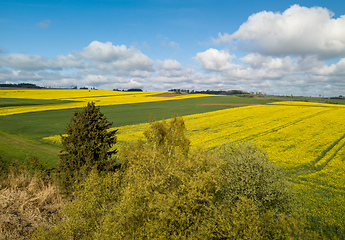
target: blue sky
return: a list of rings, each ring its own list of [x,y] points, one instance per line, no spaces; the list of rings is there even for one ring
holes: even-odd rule
[[[95,87],[99,89],[117,89],[140,88],[147,90],[167,90],[173,88],[201,90],[225,90],[236,89],[270,94],[326,96],[345,95],[345,15],[345,1],[249,1],[199,0],[139,0],[29,1],[0,1],[0,83],[7,82],[15,83],[30,82],[41,86],[62,87]]]

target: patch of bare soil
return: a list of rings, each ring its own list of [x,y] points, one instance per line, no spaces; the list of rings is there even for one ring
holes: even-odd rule
[[[50,181],[22,174],[15,176],[10,176],[6,179],[0,182],[0,240],[9,239],[30,239],[33,232],[40,227],[44,227],[48,228],[52,226],[54,217],[59,211],[63,204],[63,201],[56,187],[50,183]]]
[[[0,90],[17,90],[21,88],[16,88],[4,87],[0,87]]]
[[[182,94],[168,93],[164,93],[160,94],[154,95],[149,95],[149,97],[174,97],[184,95]]]
[[[0,90],[37,90],[37,88],[29,88],[15,87],[0,87]]]
[[[253,104],[238,103],[218,103],[220,104],[214,103],[216,104],[201,104],[198,106],[224,106],[222,105],[227,106],[244,106],[257,105],[261,105],[259,104],[251,103]]]

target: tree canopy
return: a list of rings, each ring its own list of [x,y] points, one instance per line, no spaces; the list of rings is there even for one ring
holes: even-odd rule
[[[61,136],[62,140],[62,149],[59,156],[60,160],[57,166],[59,179],[60,183],[67,188],[73,184],[77,177],[84,173],[88,172],[93,169],[99,171],[108,171],[115,168],[115,158],[112,157],[117,151],[114,147],[116,140],[116,134],[117,130],[110,130],[112,122],[108,121],[104,114],[100,112],[100,107],[97,107],[94,102],[90,102],[81,110],[76,110],[66,128],[67,136]]]

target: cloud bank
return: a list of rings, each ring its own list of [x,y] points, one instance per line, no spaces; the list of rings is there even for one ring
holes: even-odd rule
[[[297,5],[293,5],[282,13],[265,11],[253,14],[233,33],[220,33],[217,38],[213,38],[213,44],[189,57],[194,61],[194,65],[183,65],[176,59],[152,59],[134,46],[116,45],[110,42],[94,41],[80,50],[72,50],[66,55],[60,55],[53,58],[46,58],[42,56],[25,54],[0,52],[0,82],[32,82],[41,86],[62,87],[68,87],[75,85],[82,87],[95,87],[101,89],[115,89],[142,88],[146,90],[167,90],[173,88],[181,88],[195,90],[219,89],[226,90],[235,89],[273,94],[313,95],[336,96],[345,94],[345,15],[334,19],[334,14],[326,8],[316,7],[308,8]],[[171,46],[183,51],[183,45],[170,41]]]
[[[238,45],[240,49],[251,52],[253,51],[265,55],[272,55],[276,56],[283,55],[294,55],[298,56],[305,55],[315,55],[323,59],[345,56],[345,15],[335,19],[333,18],[334,14],[326,8],[316,7],[308,8],[294,5],[282,13],[275,13],[266,11],[254,14],[248,18],[247,22],[243,23],[237,31],[231,34],[226,33],[220,34],[218,38],[213,41],[218,44],[228,44],[235,41]]]

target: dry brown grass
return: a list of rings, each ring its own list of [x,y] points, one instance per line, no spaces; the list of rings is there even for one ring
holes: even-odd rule
[[[33,232],[40,227],[46,227],[48,228],[53,225],[53,218],[59,211],[63,205],[63,201],[58,189],[49,179],[30,175],[25,173],[19,174],[10,174],[0,181],[0,239],[30,239]]]

